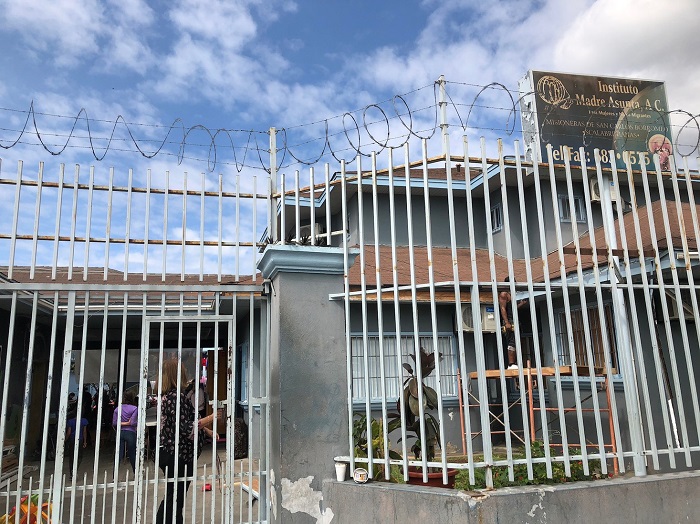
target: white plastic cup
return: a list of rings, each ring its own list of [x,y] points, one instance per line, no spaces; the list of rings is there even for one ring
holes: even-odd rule
[[[343,462],[336,462],[335,465],[336,473],[336,477],[337,481],[343,481],[346,479],[347,467],[347,463]]]

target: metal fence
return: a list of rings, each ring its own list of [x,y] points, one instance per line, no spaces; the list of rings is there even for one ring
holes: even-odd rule
[[[0,514],[18,516],[42,512],[53,522],[154,522],[160,508],[183,506],[184,517],[191,522],[259,522],[267,520],[268,409],[267,340],[268,310],[254,266],[260,244],[254,239],[258,217],[269,205],[269,197],[256,194],[255,179],[226,190],[222,175],[212,180],[199,177],[194,190],[186,177],[157,176],[91,170],[86,184],[77,166],[72,182],[65,180],[64,167],[45,174],[43,164],[29,176],[20,162],[15,178],[0,176],[0,191],[9,213],[0,237],[4,263],[0,285],[0,334],[4,382],[0,420],[3,459],[0,468]],[[167,438],[179,450],[188,440],[196,452],[187,470],[183,469],[184,458],[164,461]],[[168,383],[180,392],[172,413],[166,410]],[[174,385],[163,375],[164,363],[173,360],[178,364]],[[119,442],[134,440],[136,451],[133,468]],[[199,431],[195,412],[212,418],[206,431]],[[127,404],[137,406],[135,419],[121,417]]]
[[[638,170],[621,170],[600,157],[614,158],[613,152],[590,151],[595,167],[572,167],[568,153],[562,163],[548,162],[524,162],[517,141],[509,157],[498,143],[499,157],[489,159],[483,139],[476,149],[464,137],[462,154],[429,159],[424,141],[420,160],[412,163],[408,145],[398,163],[393,152],[372,156],[368,168],[359,156],[352,174],[341,167],[341,184],[346,250],[359,246],[358,262],[347,271],[345,293],[333,297],[344,301],[348,320],[348,390],[350,465],[366,464],[370,476],[410,478],[413,469],[424,483],[433,470],[445,484],[455,470],[467,470],[471,484],[480,469],[486,486],[492,486],[495,469],[533,480],[533,465],[544,464],[549,479],[558,466],[570,477],[573,469],[595,477],[634,471],[635,475],[691,467],[698,448],[700,416],[693,359],[699,348],[697,266],[698,210],[694,201],[699,177],[684,158],[663,172],[656,156]],[[515,347],[513,367],[508,356],[510,345]],[[449,153],[449,135],[442,137]]]
[[[196,386],[206,374],[210,412],[219,413],[214,436],[189,471],[185,516],[193,522],[263,522],[268,520],[269,411],[268,335],[271,318],[255,263],[267,242],[342,247],[346,255],[344,289],[329,298],[342,301],[346,312],[348,457],[352,469],[363,464],[371,476],[410,478],[413,468],[421,483],[434,471],[444,484],[455,470],[466,470],[473,484],[481,471],[487,487],[500,467],[512,481],[521,466],[529,480],[540,463],[550,478],[562,467],[565,475],[661,471],[692,467],[700,445],[700,411],[692,356],[699,350],[700,330],[696,279],[700,225],[695,198],[698,176],[685,159],[663,172],[656,156],[638,170],[618,170],[610,152],[591,151],[596,166],[584,170],[565,161],[525,162],[516,141],[506,155],[501,141],[493,158],[484,139],[476,147],[463,137],[455,155],[445,128],[439,156],[430,156],[428,140],[373,154],[315,172],[276,173],[274,129],[271,133],[271,176],[262,184],[238,177],[229,189],[224,176],[191,178],[90,170],[87,185],[77,169],[70,183],[63,172],[26,175],[20,163],[15,178],[0,176],[0,196],[13,214],[0,232],[0,252],[8,256],[0,285],[0,336],[4,374],[0,427],[3,461],[0,467],[0,510],[45,508],[57,521],[126,522],[152,521],[161,501],[178,483],[161,472],[163,365],[172,357],[185,366]],[[109,415],[130,387],[138,397],[137,456],[133,473],[118,451],[123,430]],[[70,418],[75,429],[88,417],[88,443],[78,464],[83,442],[69,437]],[[195,449],[203,436],[179,434],[177,440],[193,437]],[[204,392],[195,386],[193,408]],[[348,265],[353,250],[360,250],[356,263]]]

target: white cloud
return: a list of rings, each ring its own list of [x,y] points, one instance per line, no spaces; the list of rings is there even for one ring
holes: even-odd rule
[[[700,79],[700,57],[696,51],[700,46],[700,33],[697,27],[697,3],[693,0],[678,0],[661,4],[652,0],[598,0],[590,8],[575,19],[568,30],[557,43],[553,50],[554,65],[558,68],[582,73],[638,77],[666,81],[669,100],[672,108],[683,108],[697,113],[698,106],[696,85]]]
[[[151,25],[155,20],[155,13],[145,0],[108,0],[108,3],[113,7],[112,16],[122,24],[128,24],[132,26],[143,27]]]
[[[49,57],[57,68],[71,68],[94,63],[95,70],[116,72],[125,67],[142,73],[152,61],[151,52],[146,41],[146,28],[153,24],[155,18],[153,10],[142,0],[112,1],[105,3],[94,0],[79,2],[71,0],[57,0],[49,2],[34,0],[19,2],[0,0],[0,7],[4,8],[4,21],[0,23],[7,30],[14,31],[28,47],[37,61],[44,61]]]
[[[428,86],[406,97],[413,110],[434,104],[432,84],[442,73],[463,120],[481,86],[496,81],[514,90],[527,69],[549,69],[573,72],[637,76],[666,80],[671,105],[698,112],[694,86],[700,76],[694,51],[700,43],[690,0],[678,0],[660,10],[647,0],[545,0],[482,2],[475,0],[429,0],[420,6],[426,14],[423,29],[399,44],[359,50],[338,58],[330,75],[317,81],[298,81],[304,69],[287,59],[288,50],[267,39],[270,24],[282,23],[282,16],[299,9],[295,2],[252,0],[179,0],[170,4],[167,12],[155,12],[145,0],[91,2],[77,12],[72,3],[61,0],[39,14],[38,2],[7,3],[5,27],[15,28],[36,52],[62,54],[64,60],[88,60],[93,71],[112,73],[135,71],[143,75],[142,83],[115,93],[92,91],[63,75],[57,77],[52,92],[33,94],[47,113],[74,115],[81,105],[108,121],[123,113],[129,121],[158,122],[159,101],[182,104],[185,115],[190,106],[214,105],[221,108],[220,122],[202,122],[211,127],[252,127],[262,131],[272,125],[292,128],[385,100],[381,107],[395,117],[390,95]],[[503,136],[510,100],[504,91],[488,90],[479,97],[468,124],[489,137]],[[324,134],[324,123],[290,129],[289,143],[297,144]],[[416,130],[432,127],[434,114],[428,110],[414,114]],[[167,129],[139,127],[136,132],[140,138],[164,137]],[[295,150],[304,159],[314,158],[323,149],[323,142],[309,142],[308,151]],[[207,158],[206,147],[196,145],[188,141],[186,156]],[[344,134],[332,139],[335,150],[348,146]],[[654,14],[655,28],[638,20],[646,12]],[[109,154],[107,161],[134,158],[133,154]],[[339,118],[330,122],[332,132],[343,132]],[[392,120],[392,132],[404,132],[400,122]],[[453,125],[459,121],[452,106],[448,116]],[[165,164],[172,165],[176,157],[161,155]],[[175,156],[179,147],[174,143],[165,150]],[[258,163],[257,155],[249,150],[247,161]],[[216,160],[233,162],[233,156],[223,154]],[[104,133],[109,129],[108,123],[94,125]],[[381,137],[384,129],[378,123],[375,130]],[[186,128],[199,122],[186,121]]]
[[[0,22],[5,28],[20,34],[23,40],[36,52],[52,56],[58,65],[75,65],[81,57],[95,55],[99,50],[98,40],[106,22],[102,5],[98,0],[87,0],[83,2],[75,2],[71,0],[58,0],[47,2],[36,0],[28,0],[21,2],[7,0],[0,2],[0,7],[4,14],[4,22]]]
[[[102,63],[97,67],[107,72],[119,73],[125,68],[132,70],[139,74],[144,75],[149,71],[156,60],[153,50],[149,47],[148,36],[158,20],[152,8],[143,0],[108,0],[111,6],[110,15],[112,23],[105,27],[105,36],[109,41],[105,46],[106,48],[102,54]]]
[[[206,41],[211,41],[225,49],[239,49],[247,44],[256,36],[257,26],[250,12],[250,2],[242,1],[218,0],[180,0],[170,12],[169,16],[178,30]]]
[[[218,104],[230,110],[238,103],[251,104],[256,108],[266,107],[269,101],[259,101],[259,95],[265,85],[289,67],[288,61],[263,41],[259,40],[259,25],[271,23],[274,19],[269,13],[296,10],[296,4],[288,2],[182,0],[168,13],[177,35],[173,45],[161,57],[161,77],[152,83],[152,89],[157,93],[170,99],[185,99],[196,102],[204,100]]]
[[[146,75],[157,61],[153,51],[144,40],[139,38],[139,33],[134,26],[120,25],[110,28],[109,33],[109,41],[106,45],[110,48],[109,53],[105,53],[102,60],[94,68],[108,73],[123,74],[124,68],[129,69],[140,75]]]

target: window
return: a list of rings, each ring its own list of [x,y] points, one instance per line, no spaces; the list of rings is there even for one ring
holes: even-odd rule
[[[610,304],[605,304],[603,308],[605,319],[605,334],[598,312],[597,305],[587,309],[589,329],[592,345],[591,352],[594,360],[593,365],[601,368],[605,367],[603,336],[607,338],[611,356],[611,366],[614,370],[618,368],[612,310]],[[573,341],[576,363],[580,366],[589,366],[588,355],[586,348],[584,326],[582,310],[578,309],[569,311],[573,334]],[[560,365],[571,365],[571,360],[568,342],[566,316],[568,312],[560,312],[558,320],[558,331],[557,335],[559,352],[558,358]]]
[[[396,335],[385,335],[383,339],[384,365],[386,395],[387,401],[396,401],[402,388],[405,375],[403,368],[399,369],[397,365]],[[444,335],[437,338],[438,351],[442,356],[440,363],[441,384],[443,397],[456,397],[458,393],[456,372],[457,368],[457,356],[455,355],[452,335]],[[353,336],[351,340],[353,388],[353,402],[365,401],[366,390],[363,336]],[[379,337],[375,335],[370,335],[367,340],[370,396],[370,400],[380,402],[382,393],[381,385]],[[400,343],[401,347],[402,363],[407,363],[413,367],[413,360],[408,356],[414,353],[414,340],[412,335],[402,335]],[[432,353],[433,347],[433,336],[419,337],[421,346]],[[425,384],[436,389],[437,370],[424,379]]]
[[[491,217],[492,233],[494,233],[502,230],[503,224],[503,219],[502,204],[497,202],[491,209]]]
[[[567,195],[558,195],[559,209],[559,214],[561,222],[570,222],[571,214],[569,203],[569,199]],[[574,196],[573,201],[576,221],[580,223],[586,223],[586,211],[583,197],[579,196]]]

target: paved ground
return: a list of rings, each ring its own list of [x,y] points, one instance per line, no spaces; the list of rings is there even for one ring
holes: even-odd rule
[[[61,523],[88,522],[121,524],[135,522],[135,500],[136,488],[128,461],[120,463],[116,490],[113,483],[114,471],[114,443],[107,443],[101,451],[97,467],[97,479],[93,483],[94,461],[94,449],[87,448],[74,483],[68,477],[68,466],[64,467],[66,484]],[[212,460],[212,445],[206,445],[198,461],[197,480],[190,485],[185,502],[185,522],[206,523],[212,522],[219,523],[229,521],[238,523],[260,521],[258,500],[245,489],[249,484],[248,467],[257,467],[256,461],[250,462],[246,459],[234,461],[233,489],[228,489],[222,465],[217,473],[216,460]],[[165,487],[162,481],[162,472],[158,471],[159,479],[157,487],[154,481],[154,462],[148,459],[144,466],[144,480],[142,492],[141,522],[148,523],[154,522],[154,514],[165,493]],[[6,487],[0,491],[0,515],[15,505],[15,495],[7,496]],[[28,489],[31,475],[32,491],[39,489],[38,469],[24,474],[23,491]],[[47,461],[46,466],[49,474],[53,473],[54,461]],[[39,462],[29,462],[25,472],[33,466],[39,466]],[[226,457],[222,449],[217,446],[221,458]],[[43,483],[46,488],[49,484],[48,477]],[[254,490],[258,483],[253,481]]]

